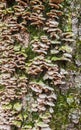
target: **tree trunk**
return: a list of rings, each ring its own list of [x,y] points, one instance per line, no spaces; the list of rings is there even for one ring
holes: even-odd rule
[[[73,130],[81,130],[81,107],[80,103],[81,97],[80,98],[81,92],[81,32],[81,20],[80,16],[81,2],[75,0],[71,1],[65,0],[30,0],[0,0],[0,28],[1,26],[0,33],[0,130]]]

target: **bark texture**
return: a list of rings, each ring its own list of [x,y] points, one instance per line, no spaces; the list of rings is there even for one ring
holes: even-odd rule
[[[7,0],[1,0],[0,3],[0,130],[81,130],[81,69],[81,24],[80,11],[81,3],[80,1],[58,0],[11,0],[13,1]]]

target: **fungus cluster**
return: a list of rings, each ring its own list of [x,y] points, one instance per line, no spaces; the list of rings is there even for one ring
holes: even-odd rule
[[[37,99],[35,102],[36,102],[36,104],[32,104],[32,111],[34,111],[38,112],[36,111],[41,112],[46,111],[47,107],[46,109],[46,106],[51,107],[55,106],[54,105],[54,100],[58,99],[57,98],[53,91],[54,91],[53,88],[50,87],[43,83],[37,83],[39,84],[32,82],[30,84],[30,89],[31,87],[32,91],[36,93]]]
[[[57,101],[57,96],[54,90],[56,86],[57,87],[63,84],[65,85],[65,71],[61,71],[57,61],[71,61],[72,55],[71,57],[72,49],[68,44],[73,42],[72,36],[70,32],[63,32],[59,27],[59,20],[61,15],[62,17],[61,4],[62,0],[50,0],[47,2],[44,0],[12,0],[12,2],[9,0],[0,0],[0,28],[1,26],[0,33],[0,125],[9,125],[14,126],[22,130],[51,130],[49,124],[52,117],[53,109],[55,105],[56,99]],[[38,34],[34,34],[33,39],[31,35],[33,30],[38,31]],[[48,10],[45,9],[47,4]],[[29,30],[30,28],[33,29],[32,31]],[[40,35],[40,31],[43,30]]]
[[[23,44],[25,46],[27,45],[28,47],[28,37],[26,31],[26,30],[23,26],[18,24],[17,19],[17,17],[13,17],[13,11],[11,12],[4,13],[4,11],[8,11],[6,8],[6,2],[5,4],[3,0],[2,2],[2,5],[0,25],[1,26],[0,35],[1,39],[0,37],[0,125],[13,125],[14,123],[14,121],[18,120],[17,117],[21,112],[22,108],[22,103],[23,97],[27,92],[27,80],[26,76],[22,76],[23,73],[24,75],[25,67],[25,57],[21,52],[17,51],[15,52],[14,48],[16,43],[16,42],[20,43],[21,48]],[[20,30],[22,30],[21,32],[20,34]],[[20,71],[20,73],[17,72]],[[16,114],[17,116],[14,115]],[[3,15],[2,13],[3,11]],[[25,39],[25,43],[24,41]],[[16,108],[17,107],[19,108]]]
[[[37,25],[35,26],[40,27],[44,24],[45,19],[42,12],[43,12],[45,8],[42,2],[43,1],[36,0],[32,1],[34,0],[31,0],[30,3],[31,12],[29,20],[30,20],[30,25],[35,25],[33,26]]]
[[[66,77],[60,72],[58,71],[60,71],[58,65],[54,64],[52,64],[50,60],[46,61],[44,57],[45,56],[37,56],[39,57],[35,57],[35,58],[29,66],[28,69],[28,74],[31,75],[33,76],[31,77],[35,76],[36,76],[36,77],[41,75],[42,72],[44,82],[46,80],[51,80],[52,82],[51,83],[55,85],[62,84],[63,83],[62,80],[63,79]]]
[[[37,53],[40,54],[47,55],[47,53],[50,47],[50,43],[51,45],[50,41],[47,36],[41,36],[40,38],[40,42],[39,39],[35,39],[31,41],[32,46],[32,50]]]

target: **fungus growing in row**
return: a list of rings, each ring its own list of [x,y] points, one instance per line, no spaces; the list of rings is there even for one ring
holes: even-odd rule
[[[63,13],[61,10],[61,5],[60,5],[63,0],[50,0],[46,2],[45,0],[14,0],[9,3],[10,0],[1,0],[0,3],[0,40],[0,97],[0,127],[2,128],[4,124],[7,125],[15,126],[20,129],[25,130],[23,129],[34,130],[51,130],[49,124],[52,117],[52,113],[54,112],[54,107],[57,99],[57,95],[54,90],[56,86],[65,85],[65,77],[68,73],[63,69],[60,68],[57,61],[71,61],[72,55],[72,48],[68,45],[73,42],[72,35],[68,32],[63,32],[59,27],[59,20]],[[46,4],[49,9],[46,11]],[[35,31],[34,36],[32,36],[33,32],[31,31]],[[34,121],[31,123],[32,119]]]

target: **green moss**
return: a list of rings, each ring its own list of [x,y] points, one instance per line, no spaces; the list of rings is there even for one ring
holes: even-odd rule
[[[78,92],[77,94],[77,90],[73,89],[75,90],[71,89],[69,89],[67,93],[63,95],[60,93],[58,95],[58,99],[55,106],[54,111],[53,117],[51,123],[52,130],[66,130],[67,126],[68,128],[69,123],[71,123],[70,118],[69,120],[69,116],[72,112],[72,110],[77,111],[77,108],[79,112],[81,108],[80,109],[79,103],[80,97]],[[79,115],[80,120],[81,118],[81,116]],[[80,127],[79,125],[78,129]]]
[[[77,59],[81,61],[81,41],[79,39],[76,44],[76,50],[75,59]]]
[[[51,124],[51,126],[55,126],[51,128],[53,129],[51,130],[55,129],[53,130],[60,130],[60,129],[64,130],[66,126],[66,125],[68,122],[68,117],[67,119],[68,115],[68,108],[66,100],[66,96],[60,94],[59,93],[57,102],[54,109],[53,121],[52,119]]]
[[[78,71],[78,70],[77,66],[73,63],[69,63],[71,64],[67,63],[67,67],[66,65],[67,70]]]

